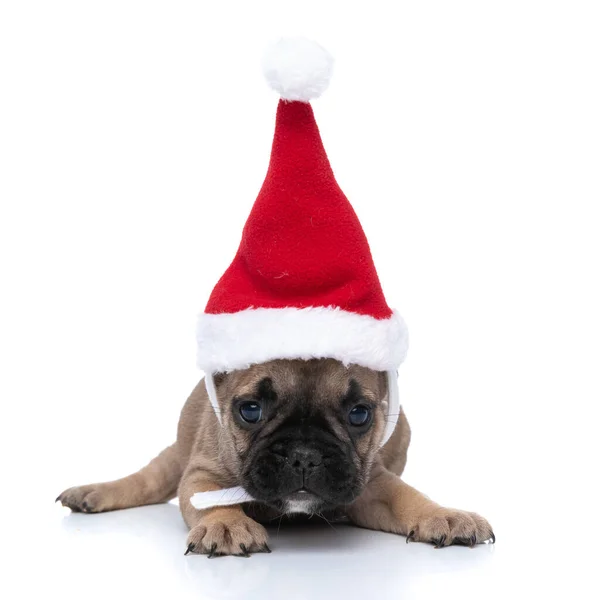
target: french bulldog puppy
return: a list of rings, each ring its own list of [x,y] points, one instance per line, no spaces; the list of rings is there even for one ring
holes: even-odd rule
[[[259,523],[281,515],[295,513],[342,514],[357,526],[405,535],[408,540],[426,542],[441,547],[453,544],[472,545],[496,538],[487,520],[474,513],[442,507],[408,485],[400,478],[406,463],[411,430],[402,411],[392,437],[380,448],[387,415],[387,382],[385,373],[354,365],[346,366],[333,359],[276,360],[214,377],[223,424],[219,423],[208,399],[204,381],[200,381],[188,399],[179,419],[177,441],[138,472],[119,480],[67,489],[56,499],[76,512],[94,513],[164,502],[178,495],[182,516],[190,529],[186,553],[247,556],[256,552],[269,552],[267,530]],[[194,493],[227,488],[240,485],[254,497],[256,502],[198,510],[189,502]]]

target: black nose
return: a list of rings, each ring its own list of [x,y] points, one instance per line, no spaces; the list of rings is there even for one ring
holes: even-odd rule
[[[319,466],[322,462],[322,456],[320,452],[314,449],[303,447],[298,447],[290,450],[288,457],[289,462],[292,467],[299,470],[309,470]]]

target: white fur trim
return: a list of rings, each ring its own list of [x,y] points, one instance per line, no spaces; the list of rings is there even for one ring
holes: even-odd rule
[[[271,88],[277,91],[283,100],[307,102],[320,96],[328,87],[333,68],[333,58],[327,51],[318,44],[305,38],[284,38],[269,47],[263,58],[263,72]]]
[[[404,361],[408,347],[408,334],[404,319],[396,312],[388,319],[378,319],[329,307],[313,307],[315,308],[249,309],[235,313],[211,314],[200,314],[197,324],[197,365],[206,373],[226,372],[247,368],[251,365],[275,359],[293,359],[334,358],[345,364],[356,364],[377,370],[394,370]]]

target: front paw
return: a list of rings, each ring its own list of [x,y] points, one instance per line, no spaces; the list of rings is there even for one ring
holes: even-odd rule
[[[94,513],[109,510],[112,508],[109,496],[105,489],[107,487],[102,484],[92,484],[70,488],[61,493],[55,500],[60,501],[62,505],[68,507],[74,512]]]
[[[489,523],[482,517],[475,513],[440,507],[416,520],[410,527],[406,541],[419,541],[434,544],[436,548],[452,545],[460,545],[473,546],[488,540],[495,543],[495,536]]]
[[[262,552],[270,552],[267,542],[268,536],[264,527],[243,513],[238,511],[233,512],[222,509],[218,511],[213,511],[204,516],[196,526],[190,530],[187,541],[188,546],[185,554],[194,553],[206,554],[208,558],[229,555],[248,557],[253,553]]]

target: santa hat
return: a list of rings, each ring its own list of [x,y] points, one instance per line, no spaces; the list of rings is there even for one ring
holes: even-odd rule
[[[280,95],[269,168],[264,182],[245,225],[237,254],[215,287],[197,324],[197,364],[205,372],[208,395],[218,417],[219,413],[213,374],[237,370],[274,359],[299,359],[334,358],[347,365],[355,364],[389,373],[388,416],[382,445],[393,432],[399,410],[396,370],[405,358],[408,341],[407,329],[402,318],[387,305],[374,264],[366,236],[352,207],[336,181],[324,148],[309,100],[320,96],[328,86],[333,64],[331,56],[319,45],[304,39],[286,39],[275,44],[265,56],[264,71],[269,83]]]

